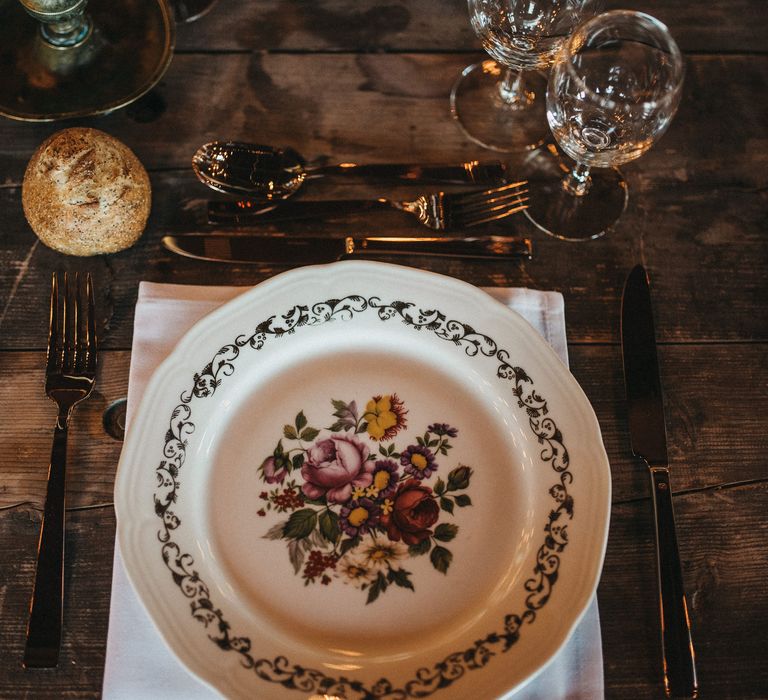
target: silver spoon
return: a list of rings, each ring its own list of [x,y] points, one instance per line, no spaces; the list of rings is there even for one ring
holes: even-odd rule
[[[307,165],[299,153],[291,148],[279,148],[239,142],[210,142],[200,147],[193,157],[192,167],[199,180],[212,189],[228,194],[276,203],[295,194],[307,179],[332,175],[347,174],[393,180],[466,184],[500,184],[505,181],[506,167],[499,161],[482,163],[472,161],[456,165],[423,166],[412,164],[377,164],[361,165],[353,163],[343,163],[335,165]]]

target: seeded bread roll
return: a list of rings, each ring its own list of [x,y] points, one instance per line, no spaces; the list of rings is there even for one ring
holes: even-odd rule
[[[66,254],[84,256],[117,252],[133,245],[143,232],[151,208],[151,190],[149,178],[142,164],[129,148],[113,137],[101,131],[88,128],[69,128],[56,133],[43,142],[29,161],[23,181],[22,202],[25,215],[31,227],[44,244]]]

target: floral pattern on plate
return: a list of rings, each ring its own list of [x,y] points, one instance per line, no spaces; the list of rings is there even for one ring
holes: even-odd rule
[[[415,591],[411,572],[403,566],[408,559],[428,554],[433,568],[446,575],[452,561],[452,552],[444,545],[458,536],[458,524],[440,521],[442,514],[453,515],[455,507],[471,506],[471,496],[462,492],[469,487],[473,469],[461,463],[450,471],[444,466],[459,430],[444,423],[434,423],[400,452],[393,439],[407,428],[407,409],[396,393],[371,397],[362,413],[354,401],[331,400],[335,422],[324,431],[310,426],[303,410],[296,415],[293,424],[286,424],[274,450],[260,465],[259,474],[264,483],[278,486],[259,495],[263,504],[257,514],[263,517],[270,511],[290,514],[287,520],[279,520],[264,536],[268,539],[286,541],[291,565],[306,584],[330,585],[335,579],[368,592],[366,603],[372,603],[392,585]]]

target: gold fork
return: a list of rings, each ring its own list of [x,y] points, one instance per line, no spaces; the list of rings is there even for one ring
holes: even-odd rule
[[[393,208],[414,215],[421,224],[433,230],[455,230],[471,227],[505,218],[528,207],[528,182],[524,180],[480,191],[424,194],[413,200],[399,201],[381,198],[373,200],[330,200],[285,202],[267,211],[263,211],[263,205],[246,200],[238,201],[214,201],[208,203],[208,222],[217,225],[250,225],[298,219],[332,217],[343,214]]]
[[[58,412],[54,433],[44,510],[39,541],[37,566],[25,647],[24,666],[28,668],[51,668],[58,664],[62,627],[66,456],[69,419],[75,406],[89,396],[95,383],[97,356],[93,284],[90,273],[86,275],[84,285],[76,272],[72,291],[66,272],[63,277],[63,292],[59,290],[58,275],[53,273],[52,279],[49,332],[45,388],[47,396],[57,404]]]

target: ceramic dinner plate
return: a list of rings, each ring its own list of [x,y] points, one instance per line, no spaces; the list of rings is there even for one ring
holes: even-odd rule
[[[115,487],[119,540],[129,578],[168,646],[195,675],[226,696],[237,698],[496,698],[512,692],[540,671],[569,637],[594,593],[602,564],[609,520],[610,473],[596,418],[584,394],[557,356],[526,321],[476,288],[456,280],[403,267],[367,262],[345,262],[290,271],[255,287],[196,324],[152,377],[127,436]]]

